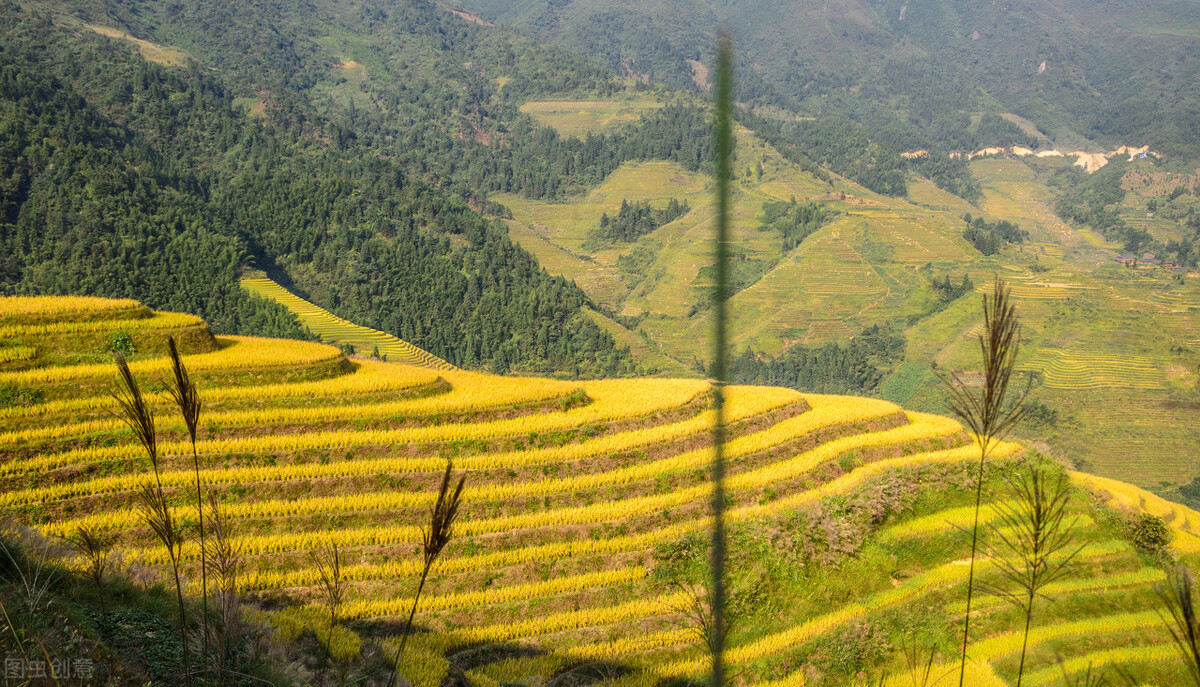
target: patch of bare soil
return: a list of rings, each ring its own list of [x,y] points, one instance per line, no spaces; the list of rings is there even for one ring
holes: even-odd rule
[[[489,27],[494,26],[494,23],[476,14],[461,10],[451,8],[449,11],[460,18],[470,22]]]
[[[709,72],[706,66],[698,60],[686,60],[691,69],[693,81],[700,87],[706,90],[711,88],[709,81]]]

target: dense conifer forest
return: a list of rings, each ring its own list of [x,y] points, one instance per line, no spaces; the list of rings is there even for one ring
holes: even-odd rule
[[[240,269],[264,268],[335,312],[396,333],[457,365],[610,375],[634,370],[628,355],[578,310],[587,298],[571,284],[548,275],[491,220],[476,210],[504,214],[504,209],[482,199],[488,191],[514,191],[538,198],[555,197],[601,179],[627,159],[662,158],[697,169],[709,156],[703,110],[671,105],[632,131],[567,140],[516,111],[518,98],[531,92],[611,88],[603,69],[520,39],[480,30],[426,3],[389,3],[390,12],[329,7],[330,17],[379,40],[371,52],[397,79],[373,78],[362,101],[318,95],[333,69],[314,41],[274,45],[257,30],[257,22],[278,23],[300,38],[307,35],[298,16],[201,2],[91,9],[188,48],[195,56],[174,67],[148,63],[132,47],[11,4],[4,6],[0,55],[5,122],[0,224],[0,284],[10,292],[51,292],[135,296],[155,307],[201,312],[218,330],[299,336],[298,326],[280,308],[244,294],[236,285]],[[485,75],[462,69],[462,58],[517,72],[501,89]],[[244,106],[246,93],[257,95],[258,105]]]

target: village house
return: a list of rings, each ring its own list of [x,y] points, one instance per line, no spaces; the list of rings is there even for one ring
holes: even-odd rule
[[[1146,252],[1136,261],[1135,266],[1138,269],[1150,269],[1157,268],[1162,266],[1162,261],[1157,258],[1152,252]]]

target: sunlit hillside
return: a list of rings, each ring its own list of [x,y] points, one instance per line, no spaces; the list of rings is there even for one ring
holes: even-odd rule
[[[907,197],[887,197],[834,174],[826,182],[801,168],[752,131],[739,130],[731,218],[735,247],[729,328],[734,348],[778,356],[795,347],[847,344],[872,326],[888,327],[906,339],[904,358],[887,367],[887,379],[869,392],[911,407],[938,413],[946,403],[933,367],[966,370],[977,360],[978,293],[989,292],[995,275],[1009,282],[1024,329],[1021,369],[1035,374],[1034,399],[1056,412],[1056,420],[1019,427],[1019,435],[1086,469],[1151,488],[1187,483],[1200,473],[1200,439],[1191,428],[1200,367],[1200,279],[1166,271],[1125,269],[1114,261],[1123,248],[1087,228],[1067,223],[1055,213],[1050,179],[1072,166],[1069,160],[996,156],[973,159],[969,169],[982,188],[976,206],[913,175]],[[642,346],[633,352],[643,361],[672,359],[685,370],[710,357],[711,237],[714,219],[711,178],[668,162],[627,163],[586,194],[554,203],[505,193],[493,196],[513,210],[509,233],[550,272],[573,280],[598,304],[615,314],[614,329],[628,328]],[[1130,188],[1120,215],[1164,242],[1181,238],[1178,218],[1195,199],[1181,192],[1174,212],[1149,213],[1146,206],[1164,202],[1168,186],[1192,184],[1190,176],[1160,172],[1149,162],[1129,163],[1122,182]],[[596,238],[602,215],[615,216],[623,202],[647,202],[660,209],[673,199],[689,203],[690,212],[629,241]],[[793,200],[820,204],[822,225],[793,247],[763,222],[768,205]],[[1027,241],[986,256],[964,239],[964,215],[1014,223],[1030,235]],[[935,280],[960,281],[964,275],[973,279],[973,292],[948,298],[934,287]],[[575,111],[572,128],[603,122],[600,109]],[[1113,412],[1116,407],[1154,410],[1135,413]]]
[[[135,437],[113,416],[111,348],[124,350],[151,403],[158,426],[161,483],[185,532],[180,555],[187,590],[199,590],[194,471],[185,427],[161,388],[169,373],[165,335],[179,338],[203,402],[197,448],[201,489],[217,495],[230,519],[242,566],[238,578],[246,621],[267,629],[268,644],[308,643],[349,667],[392,648],[416,591],[422,533],[446,463],[466,478],[463,508],[452,540],[423,589],[401,671],[418,685],[443,685],[450,676],[483,686],[558,679],[632,686],[703,678],[707,664],[687,611],[705,569],[709,492],[709,385],[698,379],[626,379],[572,382],[423,368],[352,356],[322,343],[212,336],[196,317],[150,312],[129,300],[0,298],[0,351],[23,351],[0,362],[6,408],[0,409],[0,509],[51,538],[79,529],[115,535],[127,574],[165,581],[170,559],[143,524],[135,493],[153,474]],[[944,671],[954,661],[969,549],[955,528],[969,522],[976,448],[957,422],[874,399],[806,394],[780,388],[735,386],[727,392],[733,626],[729,655],[740,684],[841,685],[865,679],[908,685],[903,646],[918,643]],[[1153,607],[1164,555],[1191,559],[1200,549],[1200,515],[1121,483],[1073,473],[1069,524],[1081,553],[1037,606],[1025,685],[1059,681],[1058,655],[1069,673],[1121,664],[1144,684],[1173,685],[1184,669]],[[1021,613],[986,595],[972,633],[971,684],[1005,685],[1014,677]],[[1161,515],[1173,534],[1173,552],[1138,552],[1129,541],[1129,514],[1142,509]],[[320,595],[322,555],[336,544],[347,586],[335,629]],[[1004,500],[1003,476],[1041,458],[1013,442],[997,448],[984,492]],[[999,584],[993,560],[983,560],[980,575]],[[988,506],[983,520],[997,523],[998,512]]]

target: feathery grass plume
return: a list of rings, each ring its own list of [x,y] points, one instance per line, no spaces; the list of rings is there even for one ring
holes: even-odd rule
[[[210,536],[206,561],[214,580],[214,595],[219,621],[216,632],[218,684],[225,684],[231,647],[236,646],[240,639],[241,629],[237,588],[240,565],[240,547],[235,543],[232,524],[228,515],[222,507],[216,495],[210,493],[207,515]]]
[[[973,524],[971,532],[971,550],[960,666],[959,687],[964,685],[978,537],[979,519],[985,463],[990,452],[1026,413],[1025,402],[1033,379],[1013,403],[1005,403],[1015,369],[1019,346],[1019,325],[1007,286],[997,275],[991,296],[983,295],[984,332],[979,338],[984,370],[983,386],[976,392],[955,372],[949,378],[939,375],[950,396],[949,408],[974,435],[979,451],[979,462]]]
[[[1185,565],[1179,565],[1168,577],[1166,583],[1158,588],[1158,595],[1162,606],[1166,611],[1163,621],[1178,649],[1192,684],[1200,686],[1200,612],[1197,608],[1195,592],[1195,580],[1191,571]]]
[[[153,415],[145,403],[135,378],[123,353],[114,350],[114,359],[118,369],[121,383],[111,395],[118,404],[119,410],[117,417],[129,427],[145,450],[153,466],[156,476],[158,475],[158,457],[156,431]]]
[[[732,132],[732,39],[728,29],[722,28],[718,34],[715,100],[715,135],[717,194],[716,201],[717,214],[715,248],[716,275],[714,309],[714,327],[713,399],[714,411],[713,438],[714,448],[712,466],[713,489],[711,503],[713,522],[710,557],[711,579],[710,601],[712,630],[710,648],[712,667],[712,683],[714,687],[724,687],[726,679],[723,657],[725,634],[725,606],[726,602],[725,577],[726,540],[724,517],[725,499],[724,470],[724,390],[727,380],[727,330],[729,207],[733,143]]]
[[[999,584],[985,586],[986,590],[1009,602],[1025,614],[1021,655],[1018,670],[1017,687],[1022,683],[1034,602],[1045,588],[1065,576],[1073,559],[1081,552],[1085,545],[1073,546],[1072,522],[1065,520],[1070,496],[1069,483],[1060,470],[1052,477],[1047,469],[1030,464],[1027,471],[1009,480],[1010,499],[998,501],[994,507],[1001,516],[990,526],[997,541],[990,552],[1000,577]]]
[[[119,351],[114,351],[114,357],[121,383],[112,394],[119,407],[118,417],[130,427],[145,450],[151,462],[155,478],[155,484],[143,483],[139,492],[139,500],[143,519],[168,552],[176,586],[183,657],[185,682],[189,687],[192,683],[189,646],[187,638],[187,619],[179,570],[179,551],[182,545],[182,536],[172,516],[171,508],[163,492],[154,419],[145,401],[124,355]]]
[[[173,384],[166,390],[180,410],[189,434],[192,446],[195,481],[197,517],[199,530],[201,563],[202,619],[202,673],[207,681],[209,650],[209,622],[205,527],[202,488],[197,447],[196,448],[197,430],[202,405],[197,389],[192,382],[178,350],[173,336],[168,336],[168,350],[172,365]]]
[[[418,586],[402,636],[394,658],[392,671],[387,683],[388,687],[395,687],[399,672],[399,667],[407,641],[412,631],[413,621],[420,597],[432,566],[440,554],[453,537],[453,526],[458,514],[465,482],[465,475],[461,476],[452,493],[450,488],[452,477],[453,463],[448,459],[436,502],[431,510],[431,523],[429,529],[422,528],[422,539],[423,567]]]
[[[86,559],[88,575],[94,580],[98,591],[102,588],[103,576],[109,565],[109,556],[114,539],[112,535],[108,535],[84,526],[79,526],[72,535],[67,539],[76,552]]]

